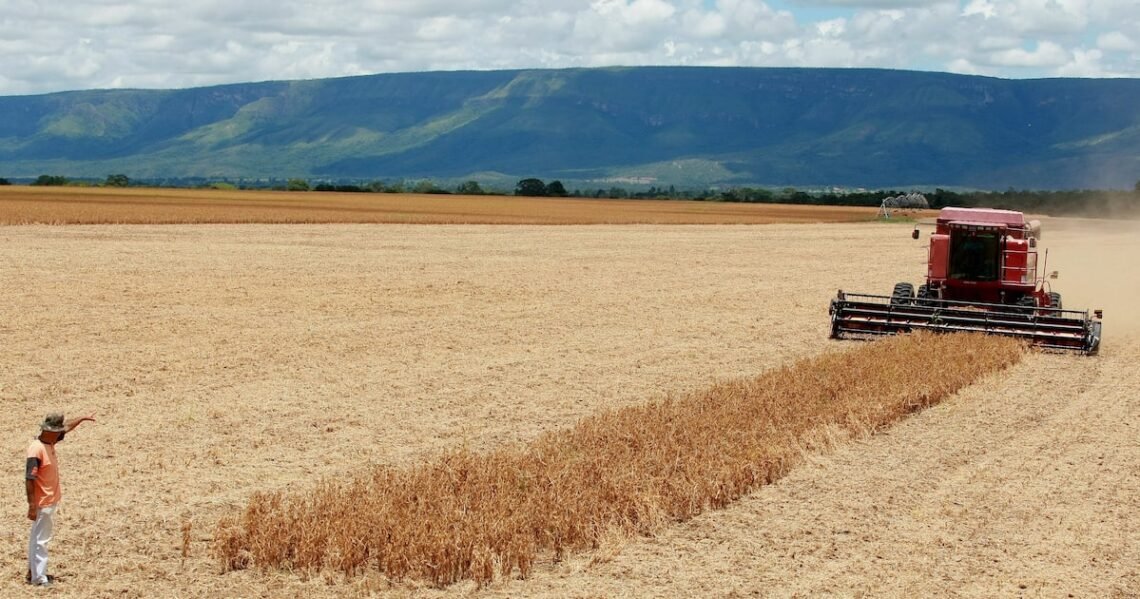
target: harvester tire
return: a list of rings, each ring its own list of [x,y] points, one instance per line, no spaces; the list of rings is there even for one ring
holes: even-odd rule
[[[1037,306],[1035,297],[1031,295],[1025,295],[1017,299],[1016,305],[1020,308],[1020,311],[1028,316],[1032,316],[1036,310]]]
[[[1049,308],[1062,309],[1062,301],[1061,294],[1057,292],[1048,292],[1049,302]]]
[[[930,300],[931,296],[928,285],[924,284],[917,287],[915,304],[921,306],[926,306],[931,304]]]
[[[891,305],[902,305],[911,304],[914,298],[914,287],[912,284],[903,282],[895,284],[891,297]]]

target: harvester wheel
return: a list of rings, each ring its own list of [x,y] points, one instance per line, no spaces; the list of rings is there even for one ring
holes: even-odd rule
[[[1037,307],[1036,298],[1032,295],[1025,295],[1017,299],[1016,305],[1020,308],[1021,312],[1027,315],[1031,315],[1035,312]]]
[[[930,291],[928,285],[924,284],[919,286],[916,292],[916,304],[920,306],[925,306],[931,304],[929,300],[931,297]]]
[[[891,297],[891,305],[904,305],[912,303],[914,296],[914,287],[912,284],[903,282],[895,284]]]
[[[1048,292],[1049,302],[1049,308],[1062,309],[1062,301],[1061,294],[1057,292]]]

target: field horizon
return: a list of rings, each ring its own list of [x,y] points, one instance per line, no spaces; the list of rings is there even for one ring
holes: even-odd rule
[[[46,224],[57,225],[86,224],[238,224],[259,223],[282,224],[481,224],[504,225],[681,224],[746,224],[854,222],[875,220],[878,208],[862,207],[734,203],[684,200],[599,199],[439,194],[395,194],[196,189],[0,186],[0,225]],[[932,215],[933,211],[906,211],[909,215]]]

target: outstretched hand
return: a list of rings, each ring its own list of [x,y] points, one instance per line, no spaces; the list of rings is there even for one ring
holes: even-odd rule
[[[66,431],[70,432],[80,424],[87,421],[94,422],[95,420],[94,414],[90,414],[67,420],[65,424]]]

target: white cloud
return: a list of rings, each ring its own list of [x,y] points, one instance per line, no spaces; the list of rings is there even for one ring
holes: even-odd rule
[[[1016,37],[996,35],[988,35],[977,40],[975,46],[978,50],[985,51],[1003,51],[1018,47],[1022,43],[1020,39]]]
[[[1108,33],[1100,35],[1097,39],[1097,45],[1101,50],[1108,51],[1113,51],[1130,52],[1140,49],[1140,43],[1119,31],[1113,31]]]
[[[684,30],[698,38],[713,38],[720,37],[727,30],[727,20],[724,15],[717,13],[711,13],[696,11],[689,11],[684,16],[682,21]]]
[[[1015,31],[1030,35],[1076,33],[1083,31],[1088,25],[1087,0],[1009,0],[994,3],[996,13],[1004,22],[1013,27]]]
[[[963,58],[956,58],[949,62],[945,67],[947,72],[966,75],[980,75],[985,74],[978,67],[978,66]]]
[[[1081,76],[1140,76],[1140,15],[1133,0],[816,0],[784,4],[793,8],[781,11],[762,0],[348,0],[332,3],[310,0],[84,0],[1,0],[0,53],[4,58],[0,95],[102,87],[174,87],[287,78],[312,78],[395,71],[632,65],[845,66],[952,70],[1010,77]]]
[[[871,9],[908,8],[930,6],[952,2],[954,0],[794,0],[797,4],[808,6],[832,6]]]
[[[1070,60],[1071,54],[1056,43],[1050,42],[1041,42],[1032,50],[1017,48],[990,53],[990,64],[1011,67],[1057,67],[1065,64]]]
[[[894,40],[907,35],[908,29],[898,26],[906,17],[906,13],[901,11],[874,11],[860,13],[851,19],[850,27],[852,34],[865,41],[863,45],[881,47],[890,40]]]
[[[839,37],[843,35],[847,28],[847,20],[843,18],[839,18],[816,23],[817,30],[820,36],[825,37]]]
[[[972,16],[980,16],[987,19],[997,16],[997,9],[994,3],[989,0],[971,0],[962,12],[962,15],[967,17]]]
[[[1059,76],[1074,77],[1097,77],[1109,76],[1113,74],[1106,71],[1101,64],[1103,53],[1096,49],[1088,50],[1078,49],[1072,53],[1069,61],[1058,68],[1056,72]]]

